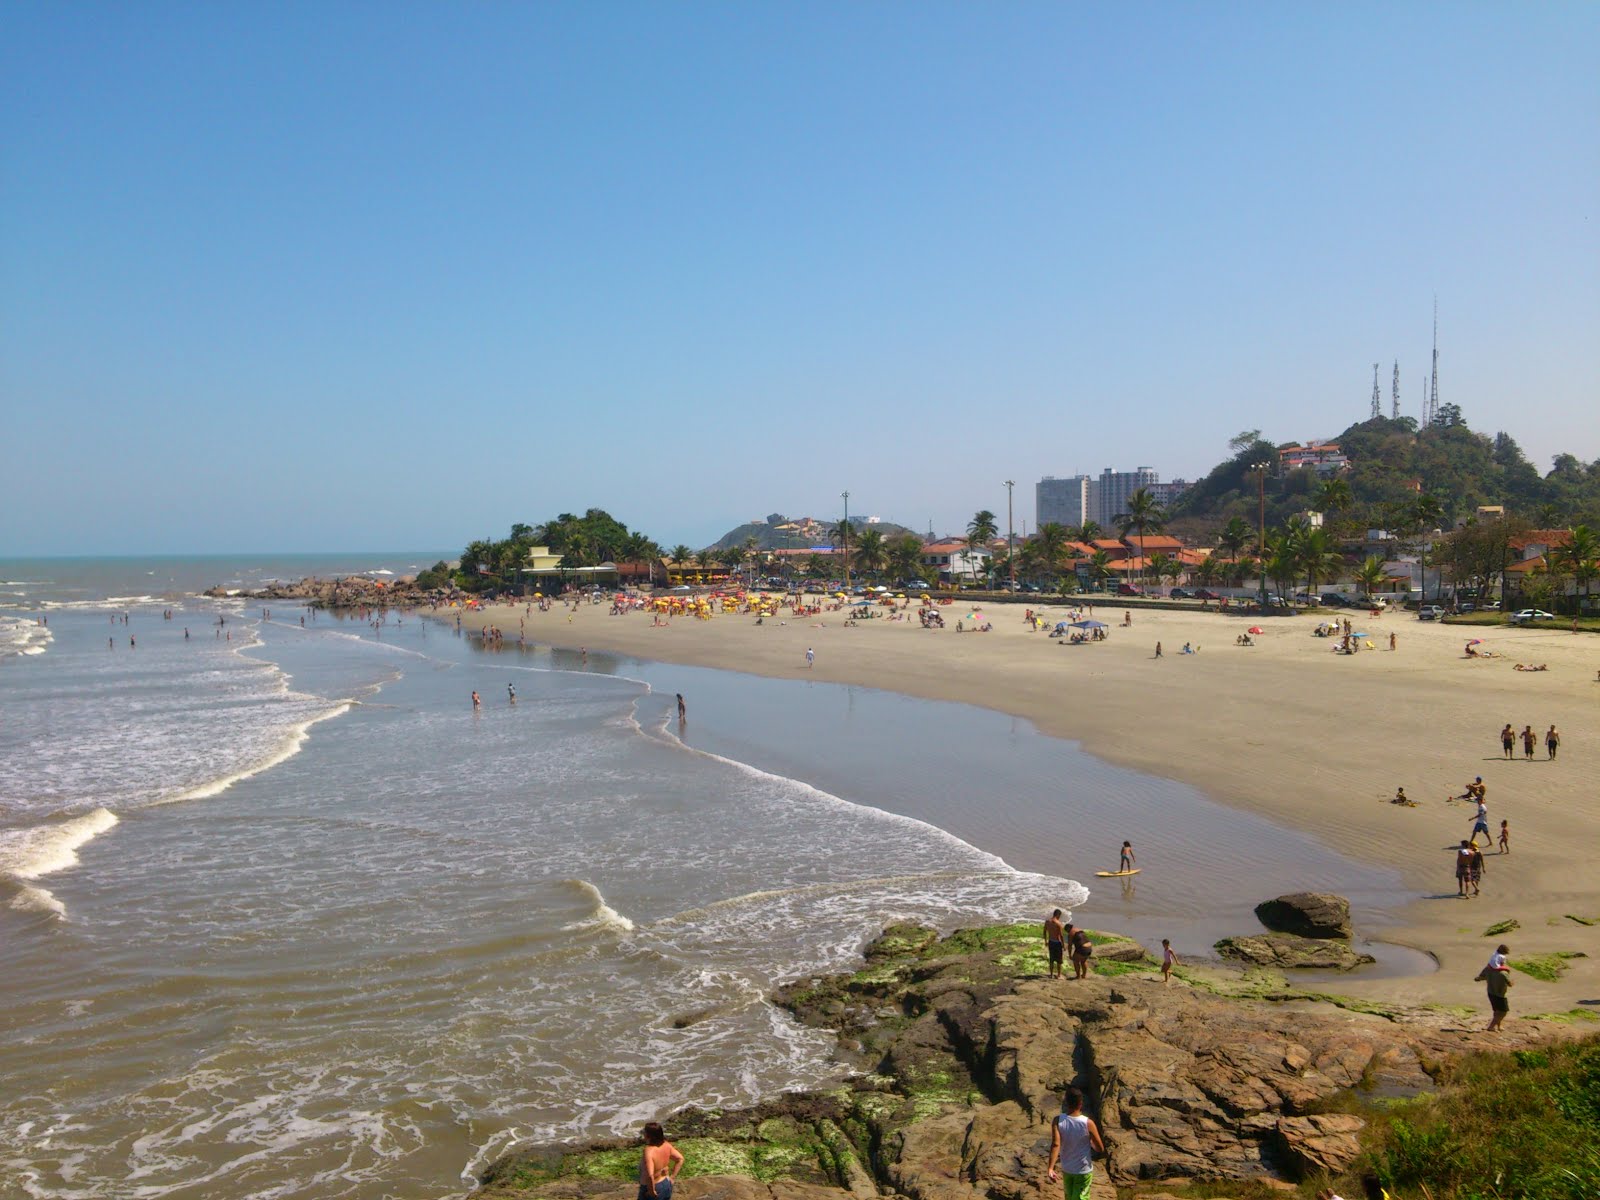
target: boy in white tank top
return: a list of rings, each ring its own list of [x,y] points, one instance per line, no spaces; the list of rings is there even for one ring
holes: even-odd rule
[[[1063,1094],[1063,1112],[1054,1120],[1048,1162],[1047,1179],[1053,1183],[1056,1179],[1058,1162],[1064,1185],[1064,1200],[1088,1200],[1092,1180],[1094,1152],[1105,1153],[1105,1148],[1095,1122],[1082,1114],[1083,1092],[1075,1086],[1069,1086]]]

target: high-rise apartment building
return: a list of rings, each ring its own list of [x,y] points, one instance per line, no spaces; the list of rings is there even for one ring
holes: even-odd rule
[[[1114,526],[1116,517],[1127,512],[1127,500],[1136,491],[1159,483],[1159,473],[1146,466],[1141,466],[1132,471],[1117,472],[1108,467],[1104,469],[1096,484],[1092,519],[1108,530]]]
[[[1097,486],[1087,475],[1063,478],[1046,476],[1036,484],[1036,514],[1037,528],[1052,523],[1070,527],[1080,526],[1085,519],[1097,519],[1093,516],[1091,491]]]

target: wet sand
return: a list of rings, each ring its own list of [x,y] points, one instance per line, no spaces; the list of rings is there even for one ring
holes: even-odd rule
[[[992,633],[955,632],[971,608],[946,605],[943,631],[877,618],[847,628],[842,612],[756,624],[753,616],[720,614],[707,621],[679,617],[658,628],[645,613],[609,617],[607,604],[541,613],[503,604],[462,618],[467,629],[494,624],[514,643],[523,621],[529,643],[615,652],[663,662],[864,685],[926,698],[966,702],[1029,719],[1044,733],[1072,739],[1106,761],[1195,785],[1212,798],[1311,834],[1356,860],[1398,870],[1416,898],[1393,913],[1400,923],[1382,936],[1436,955],[1442,970],[1401,980],[1330,976],[1329,988],[1391,1000],[1483,1005],[1482,986],[1471,981],[1495,941],[1482,935],[1489,924],[1515,918],[1522,928],[1507,936],[1515,955],[1586,951],[1555,984],[1517,975],[1514,1012],[1560,1012],[1600,998],[1600,927],[1578,924],[1570,916],[1600,919],[1600,806],[1593,758],[1600,705],[1600,639],[1553,629],[1471,628],[1426,623],[1402,614],[1353,618],[1377,649],[1352,656],[1334,654],[1335,640],[1312,637],[1316,615],[1265,619],[1254,648],[1232,644],[1253,620],[1200,611],[1137,610],[1128,629],[1119,606],[1097,606],[1093,615],[1111,625],[1107,642],[1071,646],[1026,628],[1022,605],[991,608]],[[1447,800],[1478,774],[1485,780],[1491,826],[1510,818],[1512,854],[1490,854],[1481,898],[1457,899],[1451,848],[1471,831],[1472,807]],[[1533,761],[1503,759],[1497,733],[1507,721],[1540,734]],[[1554,723],[1564,739],[1556,761],[1547,760],[1542,732]],[[1462,650],[1472,636],[1503,657],[1471,660]],[[1419,807],[1401,808],[1386,802],[1402,784]],[[1041,607],[1050,624],[1067,617],[1065,607]],[[1518,672],[1518,663],[1548,663],[1547,672]],[[1246,878],[1240,890],[1259,900]]]

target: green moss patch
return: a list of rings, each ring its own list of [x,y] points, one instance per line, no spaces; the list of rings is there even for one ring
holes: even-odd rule
[[[1556,982],[1567,969],[1569,959],[1586,957],[1586,953],[1566,951],[1549,954],[1519,956],[1512,958],[1510,965],[1515,969],[1536,979],[1547,982]]]

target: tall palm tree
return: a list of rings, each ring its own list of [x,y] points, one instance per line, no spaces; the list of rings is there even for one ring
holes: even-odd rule
[[[1112,572],[1109,553],[1102,549],[1096,549],[1089,560],[1090,571],[1098,585],[1103,587],[1105,581]]]
[[[921,569],[922,541],[914,535],[907,533],[889,539],[886,547],[888,566],[892,575],[902,581],[918,577]]]
[[[1343,557],[1336,551],[1331,533],[1326,528],[1307,529],[1300,537],[1297,548],[1301,570],[1306,578],[1306,591],[1314,597],[1317,593],[1319,580],[1335,578],[1344,566]]]
[[[1039,563],[1044,573],[1054,581],[1059,574],[1065,551],[1069,538],[1067,529],[1059,523],[1049,521],[1037,531],[1035,538]]]
[[[1578,593],[1576,597],[1577,612],[1581,613],[1586,604],[1590,586],[1600,573],[1600,535],[1586,525],[1579,524],[1573,528],[1566,545],[1552,549],[1550,557],[1569,575],[1577,585]]]
[[[1229,559],[1237,560],[1246,547],[1254,541],[1255,532],[1244,518],[1236,516],[1229,520],[1220,533],[1218,549]]]
[[[988,510],[979,510],[968,524],[966,542],[969,552],[980,550],[988,551],[998,532],[997,520],[995,514]],[[968,560],[970,572],[975,556],[969,553]]]
[[[868,525],[858,534],[852,557],[853,564],[857,570],[870,577],[876,576],[882,571],[887,559],[887,553],[882,533],[876,527]]]
[[[1128,497],[1126,513],[1116,515],[1115,519],[1122,537],[1126,538],[1130,529],[1138,529],[1139,551],[1141,557],[1145,556],[1144,539],[1147,531],[1159,532],[1164,526],[1166,517],[1164,508],[1146,488],[1140,488]]]

